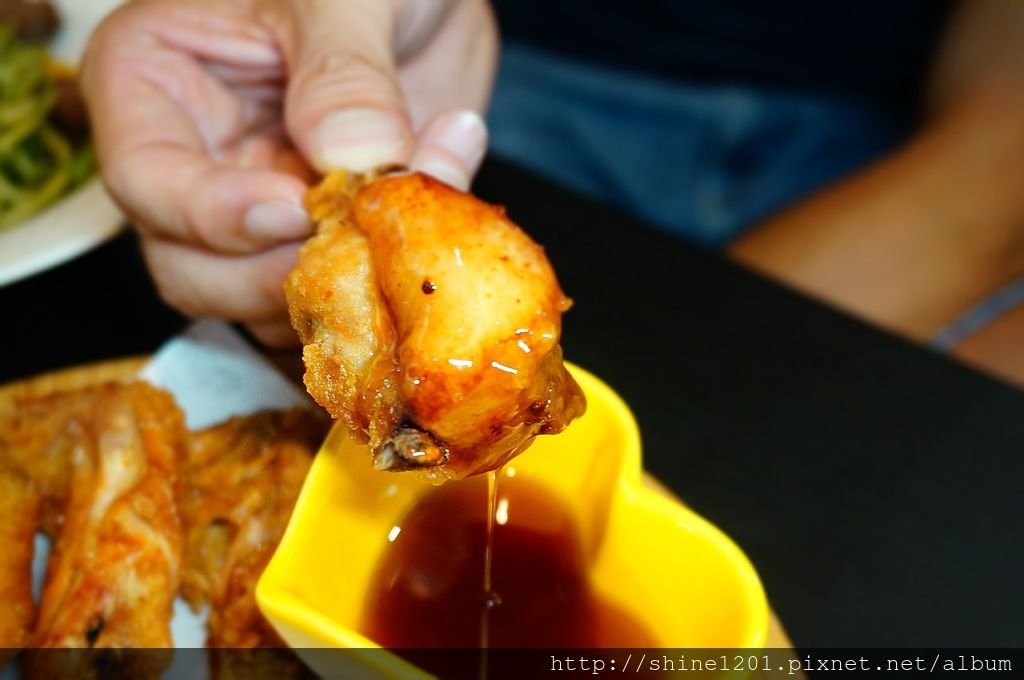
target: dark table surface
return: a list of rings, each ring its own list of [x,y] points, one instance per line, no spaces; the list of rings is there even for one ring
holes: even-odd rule
[[[695,508],[725,530],[745,549],[761,573],[772,603],[798,646],[1019,646],[1024,640],[1024,529],[1024,394],[828,309],[657,232],[606,207],[590,202],[505,164],[490,161],[480,175],[475,191],[501,204],[547,248],[565,290],[577,301],[565,321],[564,341],[567,357],[609,381],[632,407],[641,425],[647,467]],[[80,363],[152,351],[186,322],[160,302],[148,278],[133,236],[127,233],[82,258],[0,290],[3,325],[0,382]]]

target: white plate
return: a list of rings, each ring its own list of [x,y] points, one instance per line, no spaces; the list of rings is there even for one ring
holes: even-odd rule
[[[0,287],[62,263],[87,251],[115,235],[124,225],[123,216],[106,193],[98,179],[93,179],[75,192],[49,208],[24,222],[0,232]],[[51,46],[54,57],[69,63],[77,63],[93,28],[112,8],[120,4],[119,0],[57,0],[57,5],[62,15],[62,27]]]

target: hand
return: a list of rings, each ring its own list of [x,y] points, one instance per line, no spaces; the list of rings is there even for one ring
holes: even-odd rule
[[[114,12],[95,32],[84,58],[81,82],[90,111],[104,182],[141,234],[143,251],[161,295],[172,306],[191,316],[212,315],[243,323],[267,344],[284,345],[296,342],[285,312],[281,281],[294,265],[299,244],[312,230],[301,200],[315,173],[340,168],[357,171],[388,163],[406,164],[464,188],[483,157],[487,134],[479,114],[489,97],[496,56],[496,30],[485,0],[136,0]]]

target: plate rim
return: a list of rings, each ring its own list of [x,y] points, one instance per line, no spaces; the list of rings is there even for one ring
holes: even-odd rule
[[[0,287],[9,285],[64,263],[108,241],[120,232],[126,224],[125,217],[107,193],[100,179],[97,175],[80,187],[43,211],[0,232]],[[46,232],[52,232],[55,238],[51,240],[44,239]]]
[[[107,193],[98,173],[82,185],[39,213],[0,231],[0,288],[60,265],[89,251],[114,237],[125,226],[125,217]],[[94,27],[111,11],[121,4],[123,0],[55,0],[63,24],[50,44],[51,53],[61,60],[70,63],[77,62]],[[52,240],[39,235],[51,230],[56,232]],[[62,227],[54,230],[53,222],[58,222]]]

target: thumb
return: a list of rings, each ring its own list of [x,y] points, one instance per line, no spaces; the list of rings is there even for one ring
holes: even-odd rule
[[[414,148],[413,134],[405,103],[396,77],[393,51],[394,3],[377,0],[306,0],[302,2],[288,2],[291,30],[282,42],[290,73],[285,105],[285,120],[290,136],[309,162],[322,172],[334,169],[365,171],[381,165],[407,164]]]

